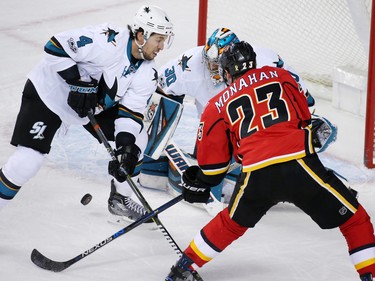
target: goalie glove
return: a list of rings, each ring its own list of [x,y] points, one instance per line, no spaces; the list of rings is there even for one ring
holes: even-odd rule
[[[200,170],[199,166],[189,166],[183,174],[181,178],[182,194],[184,200],[190,203],[207,203],[210,197],[210,186],[207,185],[199,180],[197,176]]]
[[[313,145],[315,148],[316,152],[322,152],[326,150],[331,143],[335,142],[335,141],[337,137],[337,126],[336,126],[331,123],[326,119],[323,117],[316,115],[312,115],[311,123],[312,125],[312,139]]]
[[[92,110],[94,113],[97,102],[98,80],[92,79],[92,81],[88,82],[83,81],[79,80],[67,81],[68,85],[69,83],[70,90],[67,101],[70,107],[82,118],[87,116],[89,111]]]

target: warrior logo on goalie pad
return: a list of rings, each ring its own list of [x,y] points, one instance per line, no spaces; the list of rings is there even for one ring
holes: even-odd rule
[[[174,164],[179,170],[179,174],[182,174],[189,166],[189,165],[186,160],[187,159],[184,159],[181,153],[176,149],[174,144],[172,143],[167,146],[165,150],[166,150],[167,154]]]

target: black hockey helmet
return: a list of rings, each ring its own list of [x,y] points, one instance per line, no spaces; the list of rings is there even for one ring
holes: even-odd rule
[[[249,70],[256,67],[256,54],[250,44],[244,41],[232,44],[225,48],[222,54],[220,59],[220,63],[222,70],[226,70],[232,77],[232,79],[236,78],[240,76]],[[225,80],[227,79],[225,73],[221,73]],[[228,85],[227,81],[225,81]]]

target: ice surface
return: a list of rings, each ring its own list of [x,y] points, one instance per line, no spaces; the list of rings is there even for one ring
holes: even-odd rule
[[[110,224],[107,203],[110,187],[106,171],[109,158],[104,146],[97,144],[82,128],[72,127],[65,137],[59,135],[54,142],[52,150],[40,172],[21,189],[16,198],[0,212],[0,281],[23,281],[28,280],[47,281],[98,281],[107,280],[116,281],[133,280],[144,281],[163,280],[178,257],[162,234],[148,225],[143,225],[119,238],[59,274],[37,268],[30,260],[31,251],[35,248],[51,259],[59,261],[68,260],[96,245],[126,225]],[[104,22],[129,23],[132,16],[142,3],[155,4],[166,9],[175,25],[176,35],[173,47],[161,54],[157,60],[159,65],[196,44],[198,0],[182,1],[151,1],[89,0],[73,1],[37,0],[31,1],[14,0],[0,2],[0,59],[2,70],[0,74],[1,109],[0,114],[0,167],[15,149],[9,143],[18,109],[26,74],[42,56],[44,44],[53,34],[67,29]],[[345,241],[337,229],[322,231],[305,215],[292,205],[279,204],[270,211],[261,222],[200,271],[204,280],[241,281],[249,280],[264,281],[320,281],[337,280],[344,281],[359,280],[349,259]],[[182,249],[186,247],[197,231],[212,218],[205,212],[182,202],[158,216],[164,225]],[[375,218],[374,197],[375,172],[353,163],[344,155],[339,159],[331,155],[329,149],[321,156],[326,165],[348,178],[353,188],[359,191],[361,201],[371,216]],[[197,121],[193,104],[187,103],[182,121],[174,139],[186,150],[192,149]],[[164,192],[141,188],[142,193],[152,207],[155,208],[173,198]],[[319,114],[329,113],[330,119],[335,122],[334,110],[324,101],[317,100],[317,107],[323,109]],[[93,194],[93,200],[86,206],[81,205],[80,200],[85,193]],[[333,146],[346,146],[340,139]]]

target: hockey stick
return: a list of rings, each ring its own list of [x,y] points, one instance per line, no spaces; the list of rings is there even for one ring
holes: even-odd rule
[[[87,114],[93,128],[111,156],[112,160],[118,161],[114,151],[109,143],[100,126],[97,122],[93,113],[91,111]],[[183,256],[182,255],[182,251],[174,240],[170,234],[159,219],[158,217],[152,217],[153,220],[166,239],[179,257]],[[148,213],[152,212],[152,209],[140,191],[126,171],[120,167],[123,174],[126,175],[126,180]]]
[[[106,239],[97,244],[91,248],[85,251],[73,258],[69,260],[61,262],[52,260],[42,254],[36,249],[33,250],[31,254],[31,259],[34,264],[43,269],[56,272],[60,272],[64,270],[72,265],[96,251],[124,234],[129,232],[143,223],[148,220],[155,217],[158,214],[169,208],[177,203],[183,199],[181,194],[163,205],[156,209],[146,214],[136,221],[120,230]]]

